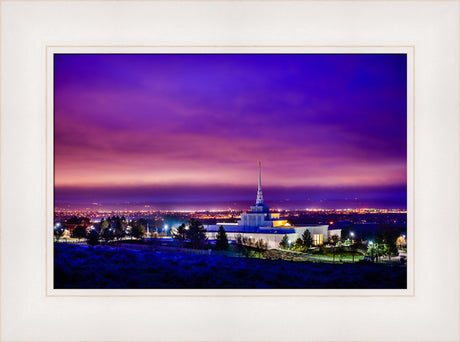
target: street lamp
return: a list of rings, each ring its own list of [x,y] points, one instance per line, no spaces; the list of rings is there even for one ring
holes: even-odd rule
[[[351,242],[353,245],[354,241],[354,236],[355,236],[354,232],[350,232]]]

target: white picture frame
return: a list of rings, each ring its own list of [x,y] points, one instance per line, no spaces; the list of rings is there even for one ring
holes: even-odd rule
[[[152,1],[130,2],[90,1],[7,1],[1,2],[1,171],[1,303],[0,341],[201,341],[205,340],[236,341],[356,341],[360,340],[459,341],[459,120],[459,1],[322,1],[263,2],[253,1]],[[412,285],[409,293],[327,293],[242,293],[158,293],[147,296],[137,293],[55,293],[50,287],[47,230],[50,217],[48,189],[50,176],[47,110],[49,75],[47,67],[48,54],[55,49],[136,49],[146,48],[195,50],[212,49],[328,49],[406,49],[413,58],[415,95],[411,104],[414,112],[414,157],[414,239]],[[443,245],[433,255],[426,252],[436,237],[434,226],[442,227]],[[182,329],[175,328],[178,321]]]

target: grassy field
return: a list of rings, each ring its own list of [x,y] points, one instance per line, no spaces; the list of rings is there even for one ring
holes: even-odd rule
[[[354,264],[335,264],[256,259],[250,258],[235,258],[217,255],[197,255],[175,252],[153,251],[137,251],[104,247],[73,246],[55,243],[54,288],[78,289],[100,289],[175,288],[179,289],[192,288],[280,289],[309,288],[334,289],[406,289],[406,266]]]

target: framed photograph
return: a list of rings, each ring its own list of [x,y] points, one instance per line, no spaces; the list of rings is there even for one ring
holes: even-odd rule
[[[460,2],[307,1],[262,3],[254,1],[179,2],[161,1],[127,2],[93,1],[19,2],[1,1],[1,71],[2,168],[1,173],[1,341],[205,341],[324,341],[393,340],[416,341],[459,341],[459,76]]]
[[[102,294],[91,290],[207,289],[193,294],[218,294],[226,290],[277,290],[273,291],[237,291],[235,295],[293,294],[304,295],[333,294],[355,294],[361,289],[360,295],[413,295],[413,248],[406,243],[413,235],[413,218],[407,218],[407,207],[412,214],[413,193],[407,183],[413,181],[413,107],[407,105],[413,97],[413,51],[411,47],[326,49],[303,47],[294,48],[238,47],[202,48],[201,52],[187,53],[188,46],[180,49],[145,48],[132,50],[101,49],[50,47],[48,51],[48,73],[54,84],[48,86],[48,165],[53,171],[48,190],[49,206],[54,208],[54,220],[48,223],[50,294]],[[157,291],[137,291],[146,295],[162,293]],[[262,188],[262,163],[263,159],[265,197]]]

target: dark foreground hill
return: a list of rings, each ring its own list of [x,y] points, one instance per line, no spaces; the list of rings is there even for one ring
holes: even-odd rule
[[[55,289],[154,289],[163,288],[192,289],[201,288],[276,289],[406,289],[406,266],[350,264],[336,264],[267,260],[247,258],[236,258],[214,255],[192,255],[183,253],[139,251],[98,247],[75,246],[55,243],[54,284]]]

